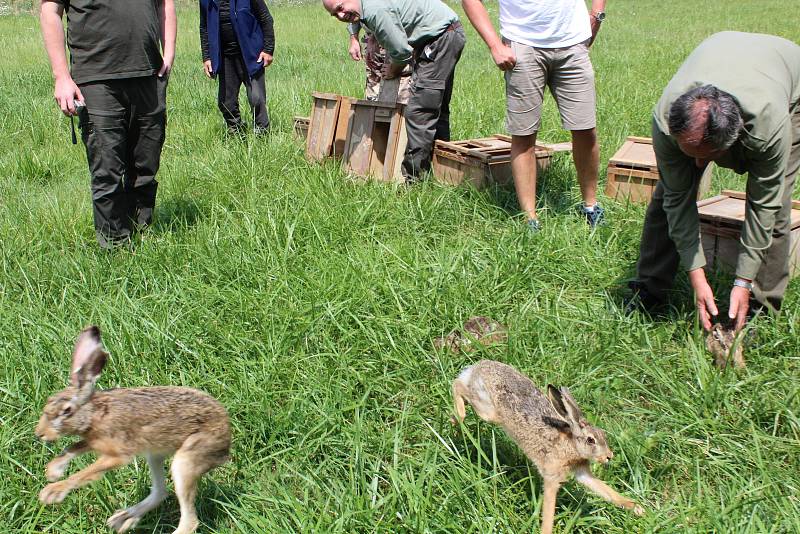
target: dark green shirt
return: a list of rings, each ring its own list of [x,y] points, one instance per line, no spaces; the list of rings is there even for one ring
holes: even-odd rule
[[[53,0],[64,7],[67,13],[67,42],[70,53],[71,72],[74,81],[79,84],[102,80],[148,76],[155,75],[162,66],[161,45],[161,27],[159,10],[162,3],[157,0]]]
[[[664,207],[669,223],[669,233],[677,248],[684,268],[690,270],[704,267],[705,261],[699,235],[699,220],[695,199],[691,194],[693,182],[699,174],[693,159],[682,153],[674,139],[668,135],[668,119],[671,106],[679,96],[701,85],[710,84],[732,95],[740,106],[744,123],[744,132],[723,157],[715,161],[719,166],[732,169],[739,174],[748,173],[746,209],[736,270],[738,276],[753,279],[760,268],[765,250],[771,245],[775,218],[780,209],[792,139],[791,114],[800,112],[800,46],[776,36],[735,32],[720,32],[706,39],[692,52],[666,87],[654,110],[653,123],[653,143],[664,189]]]

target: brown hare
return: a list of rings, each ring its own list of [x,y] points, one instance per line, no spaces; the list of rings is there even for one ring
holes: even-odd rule
[[[488,346],[505,343],[508,336],[506,328],[495,320],[484,316],[475,316],[467,320],[461,329],[455,329],[445,336],[435,339],[433,343],[436,349],[445,348],[454,353],[462,352],[467,353],[473,352],[479,345]]]
[[[732,361],[734,368],[741,369],[746,367],[744,356],[743,341],[741,338],[737,340],[737,332],[731,327],[724,326],[720,323],[716,323],[706,336],[706,347],[713,356],[715,365],[720,368],[725,368]]]
[[[465,368],[454,381],[452,386],[455,409],[459,422],[466,418],[465,401],[471,405],[478,416],[487,422],[499,424],[533,462],[543,478],[542,534],[551,534],[553,527],[557,491],[572,472],[576,480],[604,499],[640,515],[644,513],[643,508],[631,500],[622,496],[592,474],[590,460],[606,464],[613,456],[603,430],[593,426],[586,420],[567,388],[558,389],[550,384],[547,399],[531,381],[512,367],[496,361],[482,360],[475,365]]]
[[[184,387],[154,387],[125,389],[95,390],[95,384],[109,357],[101,345],[99,328],[92,325],[81,332],[75,344],[70,375],[71,386],[49,398],[35,431],[37,436],[46,441],[53,441],[63,436],[78,435],[82,440],[68,447],[48,464],[46,474],[49,484],[40,491],[39,500],[46,504],[60,503],[69,492],[99,479],[108,471],[128,464],[136,455],[144,455],[151,471],[152,485],[150,494],[138,504],[115,513],[108,519],[108,525],[118,532],[128,531],[136,525],[143,515],[158,506],[167,496],[164,471],[164,459],[174,453],[171,469],[181,513],[179,525],[173,534],[190,534],[199,526],[194,504],[198,480],[204,473],[228,461],[231,437],[227,412],[219,402],[203,392]],[[97,453],[97,461],[59,482],[72,459],[90,451]]]

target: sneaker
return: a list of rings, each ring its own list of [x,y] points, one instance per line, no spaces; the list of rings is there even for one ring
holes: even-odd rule
[[[604,209],[597,202],[591,209],[582,203],[580,209],[581,213],[586,217],[587,222],[592,229],[596,228],[599,225],[603,224],[604,220]]]
[[[529,219],[527,222],[528,229],[531,234],[535,234],[539,232],[541,229],[541,225],[538,219]]]

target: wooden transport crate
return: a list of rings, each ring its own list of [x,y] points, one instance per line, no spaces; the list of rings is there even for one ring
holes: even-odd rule
[[[309,160],[319,161],[332,156],[342,156],[351,112],[350,108],[355,99],[335,94],[314,92],[312,96],[314,101],[306,141],[306,155]]]
[[[607,183],[605,191],[606,196],[620,200],[649,203],[656,185],[660,177],[652,144],[652,139],[641,137],[628,137],[622,146],[609,161],[607,172]],[[713,162],[708,164],[702,176],[698,191],[698,200],[704,198],[708,193],[714,166]]]
[[[739,249],[742,225],[745,217],[745,193],[725,190],[720,195],[697,202],[700,221],[700,227],[702,243],[708,266],[717,266],[725,270],[733,271],[736,265]],[[790,260],[792,276],[800,274],[800,201],[794,200],[791,221],[791,237]]]
[[[502,185],[513,183],[511,167],[511,137],[504,135],[495,135],[491,137],[447,142],[439,140],[435,144],[432,164],[434,176],[439,182],[452,185],[468,184],[479,189],[494,183]],[[540,173],[547,168],[555,151],[563,151],[572,149],[570,144],[560,144],[555,148],[551,148],[541,143],[537,143],[536,150],[537,168]]]
[[[310,122],[310,117],[295,116],[293,119],[293,131],[296,137],[303,140],[307,139],[308,135],[309,128]]]
[[[370,177],[383,181],[399,183],[405,182],[401,172],[401,166],[407,141],[403,111],[404,106],[397,103],[362,100],[357,100],[351,103],[351,114],[350,123],[343,151],[343,166],[347,171],[359,176]]]

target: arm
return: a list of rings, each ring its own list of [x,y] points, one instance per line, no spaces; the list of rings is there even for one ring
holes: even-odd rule
[[[790,123],[787,119],[783,126],[769,144],[751,159],[748,171],[747,190],[745,213],[736,268],[736,277],[746,282],[752,282],[760,269],[765,252],[772,244],[772,236],[777,215],[781,211],[785,185],[784,180],[791,147],[792,130]],[[750,290],[744,287],[734,286],[730,294],[729,317],[734,320],[737,331],[744,326],[749,305]]]
[[[260,25],[264,38],[263,49],[257,60],[266,67],[272,63],[275,43],[273,23],[273,19],[264,1],[265,0],[251,0],[251,8]]]
[[[589,46],[592,45],[600,29],[601,23],[595,16],[596,14],[601,12],[605,12],[605,8],[606,0],[592,0],[592,7],[590,13],[590,22],[591,30],[592,34],[589,42]]]
[[[498,67],[502,70],[510,70],[516,65],[516,59],[510,47],[504,44],[495,31],[494,27],[491,22],[487,11],[481,0],[462,0],[462,6],[469,20],[489,48],[492,57]]]
[[[378,42],[386,49],[386,53],[392,64],[397,64],[397,67],[389,67],[388,72],[395,68],[399,69],[398,72],[407,64],[411,62],[413,53],[413,49],[409,43],[404,29],[398,17],[392,12],[387,9],[380,11],[376,16],[371,29]]]
[[[213,76],[208,39],[207,21],[206,2],[199,2],[200,10],[199,34],[201,47],[202,60],[206,76],[210,78]]]
[[[163,63],[161,68],[158,73],[158,77],[168,76],[171,70],[174,61],[176,44],[177,24],[176,14],[174,0],[162,0],[160,9],[161,35],[163,59]]]
[[[669,229],[669,236],[676,246],[682,266],[686,270],[694,291],[698,317],[704,329],[711,330],[711,317],[718,314],[713,292],[705,277],[704,267],[706,262],[699,235],[699,218],[696,205],[696,188],[703,170],[698,168],[692,159],[682,153],[674,140],[660,130],[654,119],[652,128],[653,146],[664,191],[663,208],[667,218]]]
[[[347,27],[350,36],[349,41],[348,52],[353,60],[357,61],[361,60],[361,47],[359,41],[359,35],[361,27],[359,21],[354,23],[348,23]]]
[[[54,97],[62,112],[69,116],[76,114],[74,101],[84,102],[83,96],[71,76],[67,63],[64,32],[62,24],[62,18],[64,10],[61,4],[48,0],[41,0],[40,23],[45,47],[50,63],[55,82]]]

